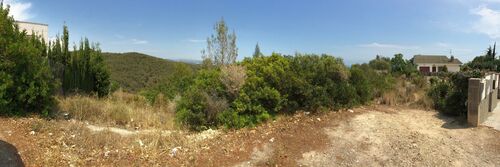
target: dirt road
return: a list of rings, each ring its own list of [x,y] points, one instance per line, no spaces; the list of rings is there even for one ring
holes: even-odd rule
[[[326,150],[318,151],[312,151],[305,153],[299,163],[308,166],[329,166],[333,164],[343,166],[500,166],[500,136],[498,132],[488,128],[467,128],[450,118],[441,117],[432,112],[428,112],[419,110],[405,109],[401,111],[393,111],[389,108],[382,112],[369,112],[356,116],[352,120],[337,127],[324,129],[330,140],[329,146]]]
[[[33,130],[39,128],[40,119],[26,118],[0,118],[0,140],[4,140],[16,146],[27,166],[72,166],[114,166],[118,165],[147,166],[159,165],[164,166],[500,166],[500,132],[488,127],[469,128],[453,118],[441,116],[435,112],[396,107],[378,106],[370,106],[346,111],[315,115],[304,112],[291,116],[285,116],[259,127],[227,131],[220,130],[202,134],[212,134],[191,141],[193,134],[181,134],[164,138],[155,138],[151,136],[131,135],[123,136],[109,132],[91,132],[81,123],[73,121],[51,121],[42,125],[52,128],[43,128],[32,135]]]

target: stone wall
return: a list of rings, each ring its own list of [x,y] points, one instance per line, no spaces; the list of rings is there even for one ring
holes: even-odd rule
[[[477,126],[486,120],[487,117],[490,116],[492,111],[496,108],[498,100],[498,86],[499,74],[495,73],[488,73],[482,78],[469,78],[468,97],[467,103],[468,109],[467,117],[469,126]]]

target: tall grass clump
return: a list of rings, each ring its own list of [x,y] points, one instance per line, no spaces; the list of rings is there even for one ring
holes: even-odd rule
[[[152,105],[142,96],[131,94],[120,91],[116,91],[107,98],[98,98],[93,96],[83,95],[76,95],[65,97],[58,97],[60,111],[68,114],[73,118],[78,120],[90,122],[90,123],[105,126],[117,126],[125,128],[146,128],[169,129],[174,128],[174,113],[172,104],[166,103],[159,105]]]

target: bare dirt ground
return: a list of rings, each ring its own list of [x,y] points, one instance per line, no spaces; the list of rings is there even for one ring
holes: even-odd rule
[[[89,129],[85,123],[74,121],[53,120],[49,121],[37,118],[0,118],[0,139],[16,146],[26,166],[500,166],[500,132],[488,127],[467,128],[465,124],[452,118],[441,116],[435,112],[399,107],[377,106],[369,106],[346,111],[334,112],[316,115],[302,112],[293,116],[283,116],[269,123],[253,128],[226,131],[222,130],[212,130],[200,133],[191,133],[179,131],[158,134],[152,131],[121,134],[99,128]]]
[[[488,126],[500,131],[500,106],[496,106],[498,107],[493,111],[492,115],[487,118],[483,124],[483,125]]]

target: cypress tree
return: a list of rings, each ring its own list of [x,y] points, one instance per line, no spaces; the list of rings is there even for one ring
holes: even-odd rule
[[[263,56],[263,55],[260,50],[259,44],[257,42],[253,56],[255,58]]]

